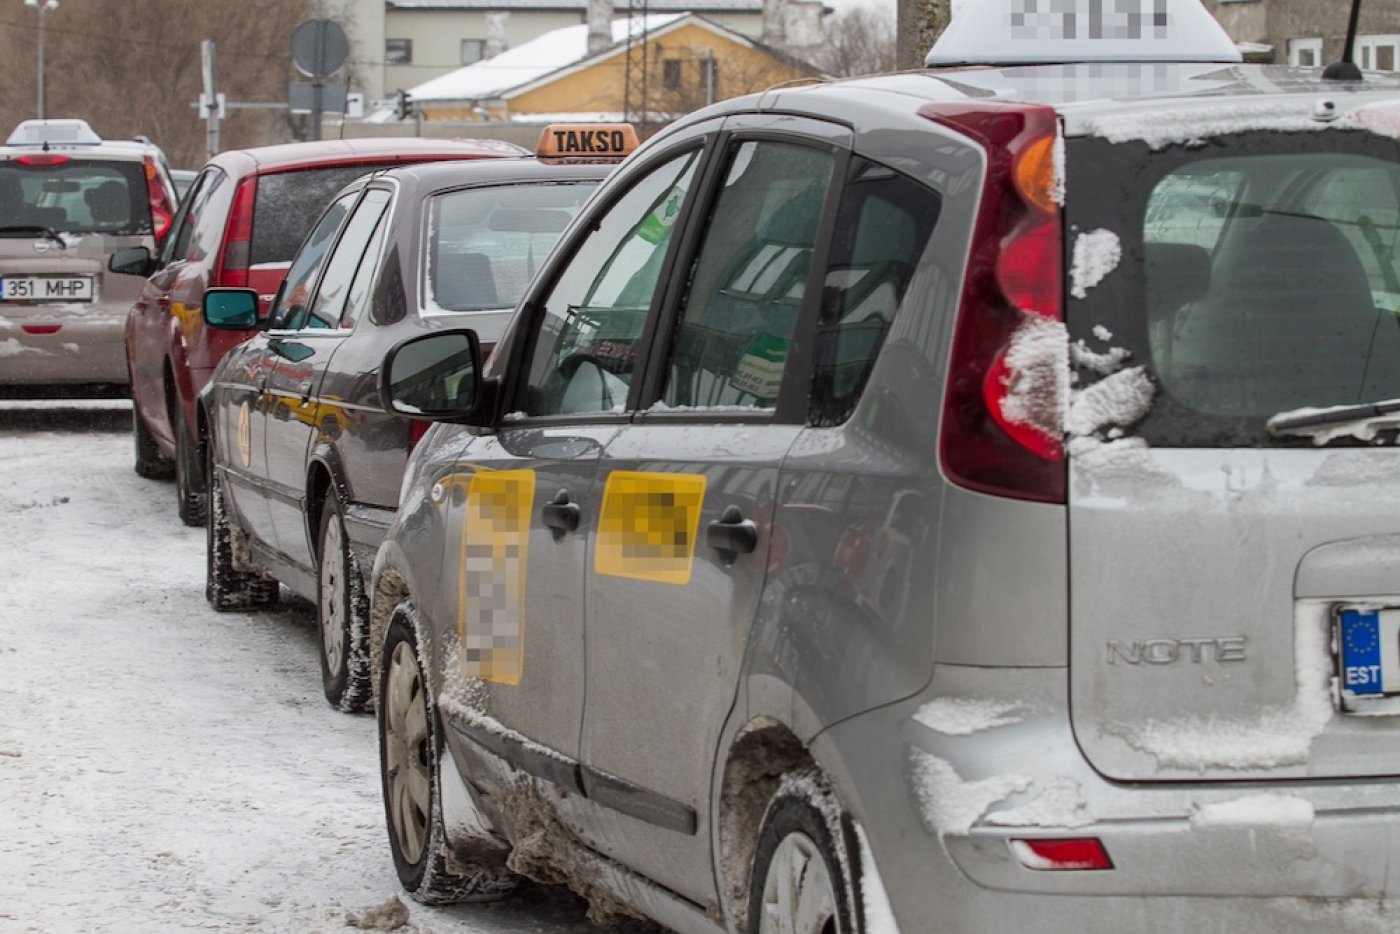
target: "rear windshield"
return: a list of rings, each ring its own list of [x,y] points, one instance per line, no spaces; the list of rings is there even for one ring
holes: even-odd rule
[[[336,193],[348,183],[372,170],[366,165],[308,169],[260,176],[257,183],[250,254],[250,264],[290,262],[307,233]]]
[[[1308,444],[1307,438],[1272,438],[1263,426],[1269,417],[1301,408],[1359,404],[1400,397],[1400,272],[1396,266],[1400,223],[1400,166],[1396,142],[1359,132],[1330,131],[1311,133],[1250,133],[1200,146],[1151,152],[1142,142],[1113,144],[1097,139],[1072,141],[1067,166],[1068,243],[1081,241],[1079,261],[1087,270],[1115,239],[1122,259],[1100,283],[1071,271],[1068,310],[1071,340],[1077,342],[1080,388],[1109,370],[1104,361],[1127,352],[1130,365],[1143,365],[1156,387],[1155,400],[1136,433],[1160,446],[1223,446]]]
[[[578,182],[510,185],[458,190],[433,197],[429,212],[429,248],[426,252],[428,293],[431,305],[449,312],[513,308],[538,268],[597,183],[589,179]]]
[[[0,162],[0,228],[47,228],[56,232],[97,233],[126,236],[151,234],[152,228],[149,201],[142,162],[70,158],[52,165],[29,165],[14,161]]]

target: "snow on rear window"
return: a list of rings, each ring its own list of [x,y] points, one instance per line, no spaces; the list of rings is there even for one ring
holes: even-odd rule
[[[1089,289],[1100,282],[1117,267],[1122,255],[1121,243],[1117,235],[1108,229],[1099,229],[1081,233],[1075,238],[1071,271],[1071,294],[1077,298],[1085,298]]]
[[[260,176],[257,183],[250,260],[251,264],[290,262],[305,237],[335,194],[348,183],[372,169],[362,165],[311,169]]]

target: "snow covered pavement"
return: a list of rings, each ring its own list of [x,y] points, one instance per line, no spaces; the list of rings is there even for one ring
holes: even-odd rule
[[[385,835],[373,719],[333,711],[321,697],[312,607],[294,601],[269,614],[215,614],[204,601],[204,532],[178,523],[172,485],[140,479],[132,470],[129,403],[0,403],[0,932],[353,931],[399,893]],[[590,932],[581,903],[562,893],[534,888],[504,904],[431,909],[407,901],[405,932]]]

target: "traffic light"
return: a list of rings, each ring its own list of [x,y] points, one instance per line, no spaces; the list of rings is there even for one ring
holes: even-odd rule
[[[407,118],[411,113],[411,97],[407,91],[403,89],[399,89],[396,93],[395,98],[395,114],[397,119],[402,120]]]

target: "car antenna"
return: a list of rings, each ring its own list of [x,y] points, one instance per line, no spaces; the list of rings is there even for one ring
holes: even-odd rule
[[[1362,71],[1354,62],[1354,51],[1361,0],[1352,0],[1351,12],[1341,60],[1327,64],[1321,77],[1327,81],[1362,81]]]

